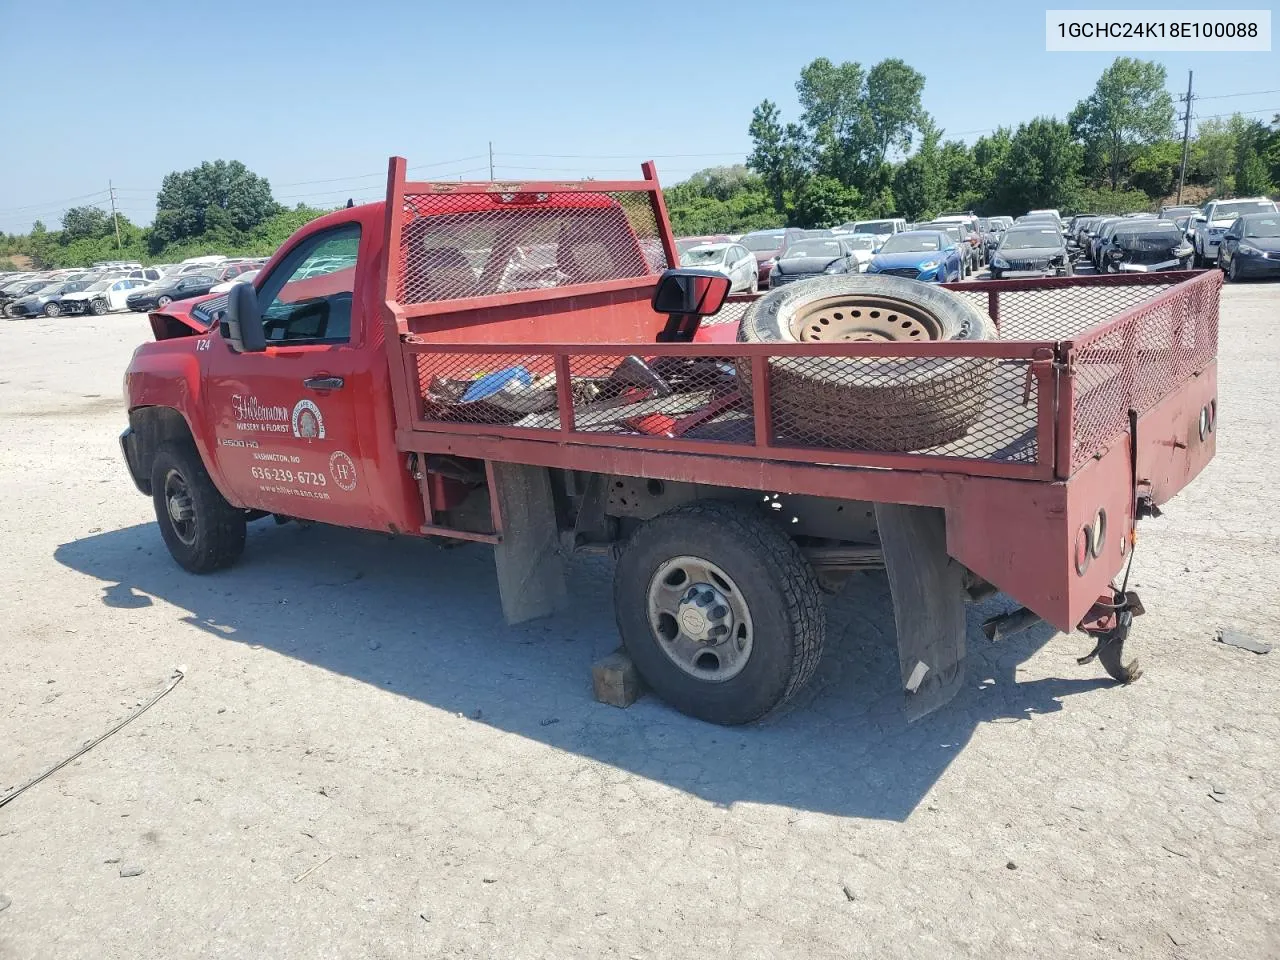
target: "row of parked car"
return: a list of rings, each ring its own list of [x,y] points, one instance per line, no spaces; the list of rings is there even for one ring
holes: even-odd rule
[[[926,223],[910,224],[901,218],[849,222],[830,229],[812,230],[785,228],[756,231],[736,238],[728,235],[682,238],[677,241],[682,266],[714,270],[730,276],[732,292],[753,292],[816,276],[846,273],[888,274],[927,282],[956,282],[972,275],[990,263],[993,276],[1070,274],[1071,262],[1062,235],[1062,223],[1056,211],[1033,211],[1016,221],[1011,217],[978,217],[971,212],[944,215]]]
[[[1082,215],[1073,219],[1067,231],[1072,240],[1100,272],[1179,270],[1208,267],[1217,263],[1231,280],[1280,274],[1280,213],[1275,202],[1265,198],[1212,200],[1202,208],[1167,206],[1158,213],[1135,213],[1122,216]]]
[[[227,289],[234,283],[252,280],[266,260],[209,256],[189,259],[178,264],[166,264],[144,267],[139,263],[105,262],[89,268],[0,275],[0,309],[9,320],[39,316],[53,318],[68,315],[88,314],[99,315],[126,310],[143,311],[165,306],[169,303]]]
[[[937,283],[960,281],[986,266],[992,279],[1073,275],[1077,263],[1086,260],[1101,273],[1145,272],[1202,268],[1217,262],[1231,280],[1280,274],[1280,221],[1276,203],[1265,197],[1213,200],[1200,207],[1166,206],[1158,213],[1076,214],[1066,223],[1057,209],[1035,209],[1017,218],[1002,216],[979,217],[970,212],[951,214],[913,225],[900,218],[850,222],[830,229],[775,228],[736,236],[725,235],[683,238],[677,241],[682,266],[714,270],[730,275],[732,292],[751,292],[821,275],[848,273],[884,274]]]

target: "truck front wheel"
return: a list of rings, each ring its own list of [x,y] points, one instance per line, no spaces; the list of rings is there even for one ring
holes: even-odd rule
[[[735,505],[704,501],[680,507],[647,521],[634,532],[620,556],[614,579],[615,610],[622,641],[642,677],[659,696],[683,713],[718,724],[743,724],[760,718],[798,692],[817,669],[825,633],[825,613],[816,576],[795,543],[765,518]]]
[[[244,513],[228,504],[213,483],[197,451],[189,444],[167,444],[158,450],[152,462],[151,487],[157,520],[167,547],[180,566],[192,573],[206,573],[229,566],[240,556],[245,546],[246,522]]]

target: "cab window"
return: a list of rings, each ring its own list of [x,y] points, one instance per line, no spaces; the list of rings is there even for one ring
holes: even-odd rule
[[[265,304],[262,314],[266,343],[314,343],[329,344],[349,342],[356,262],[360,237],[360,224],[347,224],[309,238],[292,251],[259,289],[259,302]]]

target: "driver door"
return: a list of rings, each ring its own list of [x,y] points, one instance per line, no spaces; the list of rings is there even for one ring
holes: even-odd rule
[[[262,353],[237,353],[218,336],[208,337],[207,389],[218,462],[230,493],[241,505],[283,515],[358,526],[368,511],[369,486],[358,439],[356,401],[367,364],[361,348],[362,330],[352,330],[360,224],[346,223],[304,238],[256,287],[267,347]]]

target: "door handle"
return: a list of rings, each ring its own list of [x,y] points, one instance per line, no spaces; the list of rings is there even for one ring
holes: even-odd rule
[[[341,389],[344,385],[344,379],[339,376],[318,376],[304,379],[303,384],[306,388],[319,391],[328,391]]]

